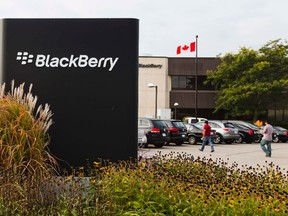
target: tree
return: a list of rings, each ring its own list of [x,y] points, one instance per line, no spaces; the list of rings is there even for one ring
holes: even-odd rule
[[[249,48],[242,47],[237,54],[228,53],[221,57],[220,56],[221,63],[215,71],[208,71],[207,82],[209,82],[216,87],[217,93],[215,112],[221,109],[227,110],[229,115],[236,116],[252,115],[255,121],[261,114],[265,114],[269,108],[275,108],[281,106],[281,108],[287,107],[288,85],[288,48],[287,41],[282,41],[279,39],[267,43],[257,51]]]

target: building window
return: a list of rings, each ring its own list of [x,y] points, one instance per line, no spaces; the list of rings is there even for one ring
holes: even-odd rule
[[[192,88],[196,89],[194,88],[195,84],[195,80],[194,76],[186,76],[186,88],[190,89],[194,89]]]
[[[192,90],[194,89],[195,91],[195,81],[194,76],[172,76],[172,89],[188,89]]]
[[[183,90],[187,89],[191,90],[195,90],[195,76],[188,75],[190,76],[172,76],[172,90]],[[215,88],[213,86],[205,84],[204,83],[206,79],[206,76],[198,76],[197,79],[197,86],[198,90],[215,90]]]

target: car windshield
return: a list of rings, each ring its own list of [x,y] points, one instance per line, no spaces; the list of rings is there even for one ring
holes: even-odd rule
[[[286,131],[288,130],[284,128],[279,126],[274,126],[272,127],[281,131]]]
[[[210,122],[208,123],[211,127],[212,128],[221,128],[224,127],[220,125],[221,123],[220,124],[216,122]]]
[[[193,125],[197,126],[196,127],[203,129],[204,123],[199,122]]]
[[[236,124],[238,128],[247,130],[248,129],[250,128],[248,127],[243,125],[237,124]]]
[[[174,121],[173,124],[174,127],[181,128],[185,127],[186,126],[182,123],[184,122],[178,121]]]
[[[147,127],[149,126],[149,120],[145,119],[138,119],[138,126],[142,126]]]
[[[233,124],[231,123],[223,123],[226,128],[235,128]]]
[[[232,123],[234,123],[234,122],[238,125],[244,126],[257,130],[261,129],[255,125],[248,122],[242,121],[233,121],[232,119]]]
[[[192,127],[194,127],[199,130],[202,130],[203,129],[203,125],[197,124],[193,124]]]
[[[189,129],[189,131],[193,130],[193,126],[189,124],[184,124],[188,131]]]
[[[164,121],[160,120],[155,120],[154,122],[154,126],[160,128],[166,127],[166,125]]]
[[[259,129],[259,127],[257,127],[257,126],[250,123],[246,123],[247,125],[253,129]]]

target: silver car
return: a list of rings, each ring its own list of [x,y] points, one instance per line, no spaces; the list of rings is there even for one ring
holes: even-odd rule
[[[145,130],[143,129],[138,129],[138,147],[145,147],[146,143],[147,143],[147,139]]]
[[[235,128],[233,124],[223,120],[209,120],[208,124],[212,127],[210,128],[216,131],[216,135],[213,140],[214,143],[217,144],[224,142],[224,143],[229,144],[233,143],[234,142],[240,138],[239,132],[237,128]],[[203,129],[204,123],[202,122],[198,122],[197,125],[200,125]]]

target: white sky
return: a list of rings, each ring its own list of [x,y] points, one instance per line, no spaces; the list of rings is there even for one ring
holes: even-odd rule
[[[288,17],[287,13],[288,7],[288,0],[213,0],[170,0],[0,0],[0,17],[3,18],[135,18],[139,19],[139,55],[147,55],[172,57],[176,56],[176,46],[183,45],[195,41],[196,34],[198,37],[198,57],[213,57],[230,52],[234,53],[239,51],[240,47],[248,47],[256,50],[271,40],[282,39],[287,39],[288,31]],[[195,56],[195,52],[181,55],[177,57]]]

